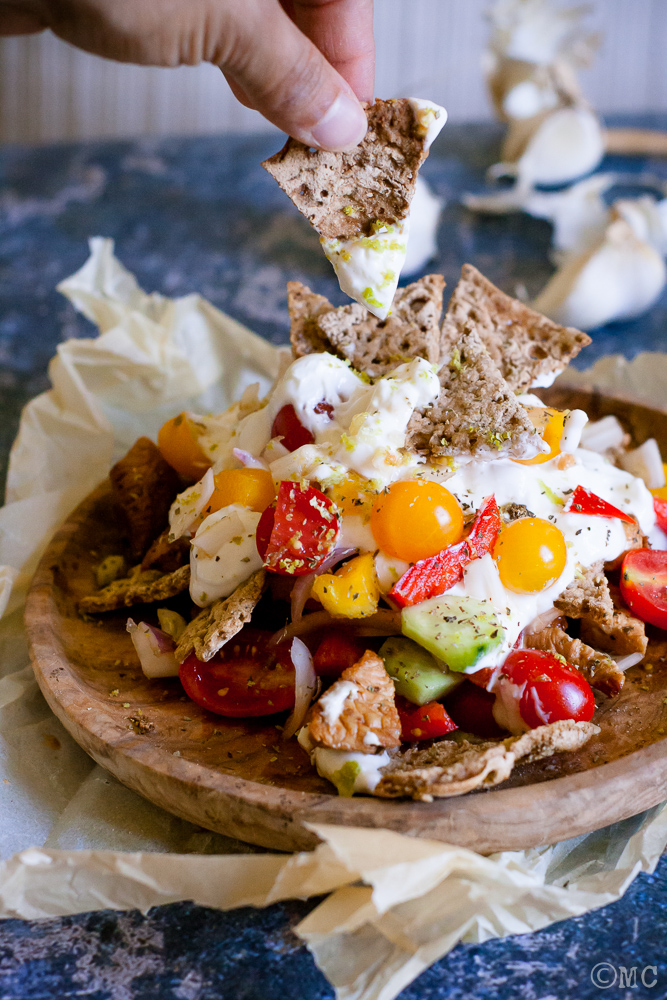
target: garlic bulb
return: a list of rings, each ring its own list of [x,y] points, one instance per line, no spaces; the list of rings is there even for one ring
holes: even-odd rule
[[[657,301],[667,279],[667,270],[662,256],[656,249],[640,239],[626,219],[618,217],[610,222],[596,245],[580,254],[569,257],[553,276],[532,304],[534,308],[559,323],[589,330],[613,321],[634,318],[648,309]]]
[[[541,120],[527,141],[522,153],[515,162],[505,162],[495,165],[490,173],[496,176],[504,174],[516,176],[519,184],[523,186],[539,184],[560,184],[569,182],[595,169],[603,157],[605,148],[601,124],[595,113],[584,107],[557,108]]]

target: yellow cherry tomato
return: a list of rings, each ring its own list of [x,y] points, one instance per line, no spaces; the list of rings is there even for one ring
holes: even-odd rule
[[[424,480],[414,480],[394,483],[380,494],[373,508],[370,519],[370,525],[376,544],[387,555],[409,562],[414,562],[436,554],[460,538],[463,531],[463,514],[457,499],[441,484]]]
[[[331,614],[351,618],[359,618],[369,616],[377,610],[380,594],[374,566],[374,558],[372,553],[365,553],[352,559],[334,574],[322,574],[316,577],[312,590],[312,596],[321,603],[324,609]]]
[[[224,470],[216,474],[214,478],[215,485],[214,490],[203,512],[204,517],[231,504],[239,504],[261,513],[276,499],[276,492],[271,473],[267,470],[255,468],[242,468],[244,469]]]
[[[158,447],[164,459],[186,480],[190,482],[196,482],[212,464],[199,444],[199,432],[189,413],[183,412],[165,423],[158,433]]]
[[[511,523],[501,531],[493,550],[501,581],[506,588],[516,593],[538,593],[554,583],[562,573],[566,563],[567,551],[563,533],[550,522],[541,518],[525,517]]]
[[[343,515],[360,515],[367,518],[370,514],[377,495],[376,491],[371,490],[369,481],[355,472],[350,472],[342,481],[329,489],[328,494],[335,503]]]
[[[560,453],[560,443],[562,438],[564,427],[565,412],[550,408],[532,407],[529,411],[530,419],[540,432],[543,440],[549,446],[549,452],[540,454],[528,460],[514,460],[521,464],[530,465],[541,464],[550,460]]]

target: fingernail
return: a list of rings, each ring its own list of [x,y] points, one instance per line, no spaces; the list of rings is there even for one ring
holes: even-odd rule
[[[340,93],[323,117],[311,131],[312,144],[330,151],[341,151],[358,145],[365,136],[367,129],[367,118],[359,102],[344,93]]]

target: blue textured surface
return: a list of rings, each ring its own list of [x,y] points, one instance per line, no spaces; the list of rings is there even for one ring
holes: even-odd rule
[[[278,146],[274,138],[229,138],[100,143],[0,150],[0,475],[25,401],[47,386],[46,365],[62,337],[90,335],[92,329],[54,290],[56,283],[84,263],[88,235],[114,237],[118,255],[145,288],[176,296],[197,290],[238,319],[276,342],[287,340],[285,280],[300,279],[338,303],[343,300],[316,238],[258,163]],[[323,1000],[334,995],[290,930],[313,904],[287,903],[262,911],[240,910],[226,915],[187,904],[162,907],[147,916],[106,912],[41,923],[10,921],[0,924],[0,1000],[48,1000],[85,997],[94,1000],[285,1000]],[[621,901],[593,914],[562,923],[535,934],[457,948],[401,994],[401,1000],[583,1000],[602,996],[635,1000],[667,998],[667,858],[653,876],[640,876]],[[477,218],[456,204],[461,191],[481,189],[485,167],[497,157],[499,131],[492,126],[448,126],[422,171],[438,194],[449,201],[439,233],[439,253],[428,269],[443,272],[451,289],[465,260],[473,263],[508,292],[521,282],[534,295],[552,271],[547,257],[550,229],[546,223],[519,215],[502,218]],[[606,352],[667,348],[667,294],[645,318],[601,329],[577,364],[585,367]],[[590,980],[591,969],[600,961],[637,969],[637,987],[599,989]],[[652,172],[667,179],[667,162],[614,158],[604,168]],[[657,966],[657,983],[650,988],[640,983],[644,966]],[[641,122],[666,127],[665,119]]]

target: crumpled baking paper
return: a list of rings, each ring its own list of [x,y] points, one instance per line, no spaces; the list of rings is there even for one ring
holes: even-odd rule
[[[618,899],[639,871],[652,871],[667,843],[667,806],[590,834],[550,847],[483,857],[466,849],[380,830],[313,826],[322,843],[313,853],[271,854],[174,818],[121,785],[86,756],[51,713],[40,694],[30,668],[22,619],[26,585],[49,537],[73,507],[106,475],[109,465],[142,433],[154,434],[164,419],[185,408],[208,411],[223,408],[250,382],[259,380],[265,388],[279,369],[282,352],[254,335],[195,295],[173,300],[143,293],[114,257],[111,240],[92,240],[90,261],[60,289],[101,328],[100,337],[63,343],[50,367],[53,389],[27,404],[11,458],[6,505],[0,512],[0,716],[0,859],[0,917],[41,918],[105,908],[146,910],[181,898],[224,909],[327,894],[325,899],[295,928],[342,1000],[391,1000],[412,980],[460,941],[480,942],[493,937],[528,932]],[[667,355],[641,355],[630,363],[619,357],[604,359],[586,373],[569,372],[566,380],[667,404]]]

